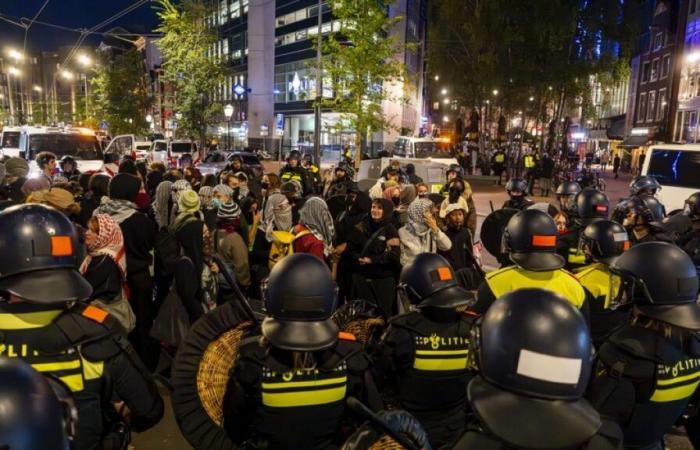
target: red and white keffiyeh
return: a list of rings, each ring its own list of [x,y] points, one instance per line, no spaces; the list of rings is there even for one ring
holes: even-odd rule
[[[80,273],[85,273],[89,265],[94,257],[102,255],[107,256],[113,260],[119,268],[120,273],[122,280],[122,295],[128,299],[128,289],[126,283],[126,259],[123,235],[120,226],[110,215],[104,214],[97,214],[94,216],[97,220],[99,225],[99,232],[93,240],[87,244],[88,253],[80,268]]]

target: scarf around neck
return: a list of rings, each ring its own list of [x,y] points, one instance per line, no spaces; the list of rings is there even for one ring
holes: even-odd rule
[[[99,214],[106,214],[112,217],[116,223],[121,224],[137,212],[137,207],[134,203],[127,200],[112,199],[106,196],[101,198],[101,203],[92,215],[96,216]]]

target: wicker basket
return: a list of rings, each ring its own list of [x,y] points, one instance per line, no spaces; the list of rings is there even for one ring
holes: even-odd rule
[[[223,422],[223,403],[231,370],[234,364],[242,337],[251,326],[251,322],[244,322],[235,328],[224,333],[216,340],[208,345],[202,357],[197,374],[197,390],[203,406],[207,414],[217,425],[221,426]]]

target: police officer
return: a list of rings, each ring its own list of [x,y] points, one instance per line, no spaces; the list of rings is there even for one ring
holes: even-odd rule
[[[611,330],[622,323],[627,317],[627,313],[613,308],[619,303],[621,280],[620,276],[612,272],[609,267],[612,262],[631,246],[626,229],[617,223],[609,220],[599,220],[586,226],[580,236],[579,246],[584,254],[589,265],[583,267],[576,272],[577,278],[590,295],[591,335],[596,348],[600,346],[603,340]]]
[[[574,203],[573,222],[564,233],[561,233],[557,242],[557,252],[566,259],[565,269],[572,270],[582,267],[586,264],[586,260],[585,256],[579,247],[579,238],[582,231],[588,224],[598,220],[607,219],[609,207],[609,202],[608,198],[604,193],[592,188],[586,188],[576,195],[574,199]]]
[[[575,199],[577,194],[581,192],[581,187],[576,181],[565,181],[558,186],[555,193],[559,205],[560,211],[567,216],[567,223],[569,227],[573,225],[573,220],[576,215],[576,204]]]
[[[625,218],[623,224],[628,231],[633,245],[640,243],[658,241],[672,242],[672,238],[664,232],[662,222],[665,215],[665,209],[661,203],[654,197],[647,195],[640,195],[630,198],[631,202]]]
[[[302,161],[302,167],[307,171],[307,175],[310,181],[313,186],[313,192],[319,193],[321,188],[322,182],[319,167],[315,165],[313,159],[313,155],[309,154],[304,154]]]
[[[505,188],[510,198],[503,204],[502,208],[510,208],[522,210],[526,209],[535,204],[533,201],[527,197],[528,185],[524,179],[518,178],[512,178],[507,183]]]
[[[60,162],[61,172],[64,177],[69,180],[76,179],[81,173],[78,169],[77,163],[73,157],[69,155],[66,155],[61,158]]]
[[[72,404],[63,404],[52,388],[59,389],[63,389],[58,382],[50,381],[25,363],[16,358],[1,357],[0,362],[0,402],[3,406],[0,410],[0,447],[10,450],[54,449],[59,450],[68,450],[74,435],[74,429],[77,413]]]
[[[440,194],[446,197],[449,194],[450,184],[457,179],[464,180],[464,171],[462,167],[458,164],[450,164],[446,171],[446,181],[440,190]]]
[[[472,356],[479,370],[479,375],[474,377],[468,385],[468,399],[474,414],[468,431],[454,448],[459,450],[482,449],[619,449],[620,429],[614,424],[603,420],[587,400],[583,398],[592,367],[592,353],[588,329],[582,315],[566,301],[550,291],[539,289],[522,289],[510,293],[497,300],[489,311],[474,327],[471,340]]]
[[[696,266],[700,266],[700,192],[695,192],[686,199],[683,213],[691,219],[691,227],[682,243],[682,247],[691,257],[696,265]]]
[[[533,189],[534,181],[537,169],[536,165],[539,158],[537,154],[533,152],[529,152],[524,154],[522,158],[525,178],[527,181],[527,189],[526,193],[531,194]]]
[[[335,288],[329,270],[325,264],[310,254],[297,253],[283,258],[272,270],[263,296],[268,317],[262,323],[262,339],[256,338],[242,343],[228,386],[224,408],[224,424],[233,440],[264,448],[291,449],[314,449],[331,447],[336,440],[341,422],[347,415],[345,400],[349,396],[365,399],[372,405],[365,392],[368,379],[368,361],[359,342],[351,335],[340,332],[331,318],[336,304]]]
[[[700,308],[696,302],[698,291],[698,275],[690,258],[679,247],[663,242],[648,242],[633,247],[618,258],[610,267],[623,278],[623,301],[632,308],[629,321],[613,333],[600,348],[592,382],[587,397],[600,413],[616,421],[623,428],[625,448],[663,449],[662,439],[682,414],[700,379],[700,343],[696,334],[700,327]]]
[[[300,153],[295,150],[290,152],[287,158],[287,163],[280,171],[280,178],[283,183],[289,181],[297,181],[302,187],[303,196],[310,195],[313,191],[313,187],[311,182],[309,179],[307,171],[300,164]]]
[[[573,275],[562,269],[564,265],[564,258],[556,253],[556,243],[558,232],[553,219],[547,214],[534,208],[516,213],[509,221],[503,235],[503,253],[507,253],[514,266],[506,267],[488,274],[477,291],[477,302],[471,309],[480,314],[484,314],[495,300],[508,292],[527,287],[543,288],[557,293],[581,310],[587,318],[587,304],[585,290]]]
[[[351,174],[352,169],[344,163],[340,163],[334,170],[334,178],[329,187],[326,195],[327,199],[337,195],[343,196],[347,195],[354,189],[354,183]]]
[[[0,263],[0,294],[7,300],[0,303],[0,352],[6,356],[20,358],[42,372],[56,377],[70,388],[76,399],[79,417],[75,448],[80,449],[101,448],[101,442],[125,440],[129,434],[111,433],[110,426],[120,421],[112,403],[116,399],[124,402],[129,410],[129,422],[133,430],[142,431],[154,426],[163,415],[163,402],[152,379],[126,338],[117,320],[105,311],[79,302],[91,296],[91,288],[78,271],[77,252],[80,245],[75,227],[63,214],[47,206],[32,204],[12,207],[0,213],[0,246],[5,251]]]
[[[498,176],[498,185],[501,186],[503,172],[505,169],[506,155],[503,149],[499,147],[494,154],[492,158],[493,173]]]
[[[433,448],[439,448],[456,440],[462,433],[465,425],[466,403],[465,386],[471,374],[467,367],[469,329],[473,318],[457,312],[455,308],[466,305],[473,300],[473,295],[458,284],[453,270],[446,259],[439,255],[431,253],[422,253],[402,269],[399,287],[416,310],[393,318],[386,333],[380,350],[382,364],[389,388],[394,394],[401,408],[406,409],[419,420],[426,431]]]

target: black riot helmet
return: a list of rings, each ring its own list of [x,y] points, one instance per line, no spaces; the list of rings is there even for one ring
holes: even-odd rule
[[[301,159],[301,155],[299,151],[295,150],[292,150],[287,157],[287,162],[289,162],[291,160],[296,160],[298,163]]]
[[[521,192],[523,196],[528,190],[528,184],[525,179],[517,178],[511,178],[507,183],[505,187],[506,190],[509,195],[512,195],[512,192]]]
[[[696,218],[700,217],[700,192],[695,192],[688,197],[685,201],[685,212],[688,216],[692,218]]]
[[[314,163],[314,159],[312,154],[308,153],[305,153],[302,158],[302,162],[310,164],[312,164]]]
[[[78,167],[76,161],[73,156],[67,155],[66,155],[61,158],[59,162],[62,170],[65,170],[65,164],[70,164],[72,165],[74,170]]]
[[[647,242],[636,245],[622,255],[611,265],[611,269],[623,278],[623,302],[632,304],[646,316],[677,326],[693,330],[700,330],[700,306],[696,303],[698,291],[698,274],[692,259],[680,248],[668,242]]]
[[[64,214],[48,206],[37,204],[26,204],[9,208],[0,213],[0,247],[3,251],[3,255],[0,259],[0,294],[12,294],[27,302],[46,304],[64,303],[88,298],[92,292],[91,286],[78,271],[79,264],[77,252],[80,244],[76,228]]]
[[[400,287],[407,295],[411,303],[419,307],[429,306],[443,308],[451,308],[468,304],[473,301],[474,297],[472,293],[461,287],[458,283],[453,269],[447,260],[440,255],[433,253],[421,253],[410,263],[403,267],[400,278]]]
[[[661,202],[655,197],[648,195],[638,195],[631,199],[632,203],[629,211],[633,211],[637,216],[642,218],[646,224],[655,224],[660,225],[665,216],[665,208]]]
[[[519,212],[510,218],[503,234],[502,243],[502,253],[508,253],[512,262],[525,269],[535,271],[546,271],[558,269],[564,266],[565,262],[562,256],[556,254],[556,246],[558,231],[553,218],[548,214],[536,209],[528,209]]]
[[[643,176],[633,180],[630,184],[630,195],[634,196],[642,194],[654,195],[661,190],[661,186],[658,181],[654,178],[650,176]]]
[[[336,291],[329,269],[321,260],[307,253],[297,253],[286,257],[276,264],[271,271],[265,291],[263,295],[266,311],[269,316],[262,323],[262,334],[273,346],[290,351],[317,351],[333,346],[337,340],[338,328],[331,318],[336,306]]]
[[[577,194],[581,191],[581,186],[575,181],[565,181],[558,186],[556,190],[556,195],[559,201],[562,210],[569,213],[575,212],[575,204],[574,199]]]
[[[591,223],[585,227],[579,238],[580,247],[594,260],[602,262],[606,264],[610,264],[625,251],[629,249],[630,245],[629,237],[624,227],[616,222],[608,220],[600,220]]]
[[[592,367],[592,350],[589,329],[583,316],[573,305],[549,290],[531,288],[513,291],[499,298],[472,329],[471,348],[481,375],[471,381],[468,387],[468,398],[473,410],[490,431],[510,445],[519,448],[576,448],[596,433],[601,424],[599,415],[583,397]],[[535,418],[519,426],[513,426],[513,417]],[[556,426],[556,432],[552,432],[551,426]]]
[[[0,402],[3,406],[0,410],[0,444],[6,449],[45,449],[68,450],[73,436],[77,418],[77,411],[72,400],[68,403],[62,402],[53,389],[61,389],[63,396],[68,392],[59,381],[48,379],[20,359],[1,357],[0,362]]]
[[[634,205],[634,201],[633,198],[627,198],[621,200],[615,207],[612,212],[611,216],[611,220],[619,223],[623,223],[628,214],[631,210]]]
[[[588,188],[582,190],[575,198],[575,203],[577,219],[585,223],[586,223],[592,220],[603,219],[607,219],[609,211],[609,201],[607,195],[595,189]]]
[[[456,173],[457,177],[463,177],[464,173],[463,168],[458,164],[453,163],[449,165],[446,171],[446,177],[451,172],[452,172]]]

